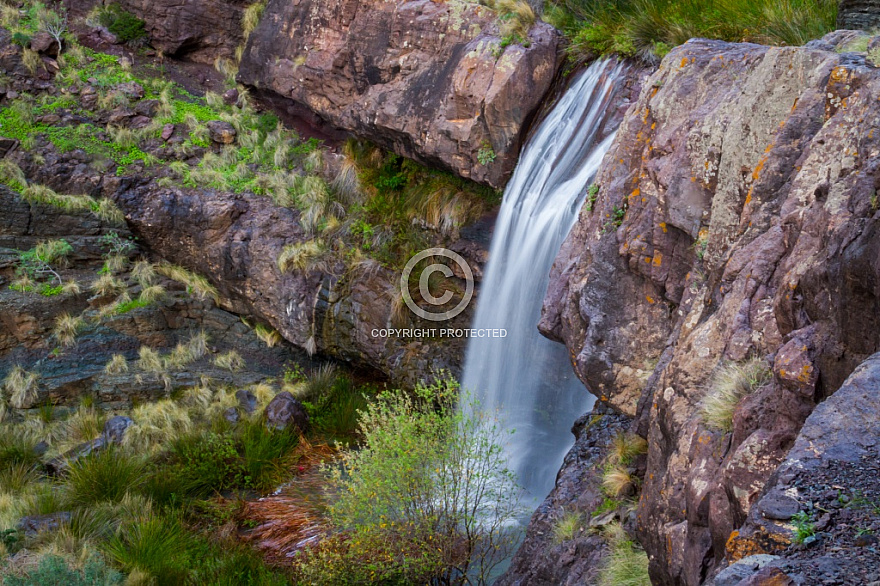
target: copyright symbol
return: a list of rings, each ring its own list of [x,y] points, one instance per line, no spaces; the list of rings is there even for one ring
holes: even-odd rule
[[[412,312],[424,319],[432,321],[442,321],[450,319],[461,313],[468,305],[473,295],[474,289],[474,280],[472,270],[463,257],[456,253],[444,248],[431,248],[420,252],[412,257],[406,264],[401,275],[400,283],[403,299]],[[418,306],[414,301],[409,290],[410,276],[418,263],[428,258],[439,256],[449,258],[457,264],[465,275],[466,289],[461,300],[453,309],[443,312],[430,312]],[[453,270],[444,264],[434,263],[424,268],[419,275],[419,292],[422,298],[430,305],[441,306],[449,302],[453,297],[453,292],[448,290],[439,296],[433,295],[429,287],[429,279],[433,274],[438,273],[448,278],[453,276]]]

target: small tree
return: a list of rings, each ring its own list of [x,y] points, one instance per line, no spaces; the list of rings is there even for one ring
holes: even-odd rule
[[[63,37],[68,31],[68,18],[66,10],[63,5],[59,3],[55,11],[49,10],[45,12],[41,20],[41,26],[42,30],[49,34],[58,43],[58,53],[61,54],[63,50]]]
[[[17,272],[20,276],[36,280],[50,275],[56,279],[59,287],[63,285],[61,277],[53,266],[63,261],[72,251],[72,247],[67,241],[60,239],[42,242],[32,249],[19,255],[19,264]]]
[[[361,414],[360,430],[365,440],[361,449],[342,454],[342,466],[332,473],[336,496],[330,507],[330,517],[340,532],[306,555],[301,568],[312,583],[357,583],[361,580],[386,583],[488,584],[494,568],[512,553],[516,538],[509,523],[519,514],[519,490],[513,474],[508,468],[501,443],[505,434],[499,424],[466,399],[470,409],[458,409],[459,386],[448,378],[427,386],[419,386],[412,396],[399,391],[383,394]]]

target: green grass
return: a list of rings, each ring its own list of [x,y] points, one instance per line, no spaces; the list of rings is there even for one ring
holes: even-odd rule
[[[801,45],[836,29],[837,0],[550,0],[544,19],[563,30],[571,40],[569,51],[578,60],[588,60],[599,55],[614,53],[651,61],[664,56],[671,48],[696,37],[710,38],[738,42],[744,41],[775,45]]]
[[[636,543],[632,541],[619,524],[612,524],[605,528],[606,536],[611,551],[604,561],[598,577],[598,585],[603,586],[650,586],[651,582],[648,571],[648,558],[646,554]]]
[[[130,491],[135,490],[143,480],[145,462],[139,457],[131,455],[117,449],[109,448],[94,453],[73,463],[69,470],[65,486],[65,499],[71,506],[80,507],[103,502],[118,502]]]
[[[772,374],[768,364],[764,359],[755,357],[740,363],[725,363],[715,373],[710,383],[708,391],[700,405],[700,414],[704,422],[709,428],[724,432],[728,432],[732,430],[735,411],[742,399],[769,382]]]
[[[574,539],[579,536],[584,526],[584,518],[582,514],[576,511],[565,512],[556,522],[553,527],[553,542],[558,545]]]

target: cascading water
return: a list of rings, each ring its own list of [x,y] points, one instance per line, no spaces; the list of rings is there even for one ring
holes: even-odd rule
[[[463,387],[470,390],[485,411],[498,413],[505,427],[515,430],[507,447],[510,463],[530,498],[542,499],[550,490],[565,453],[572,444],[570,428],[575,419],[591,407],[592,399],[574,375],[565,347],[541,337],[536,327],[554,258],[574,224],[585,199],[587,188],[612,140],[613,134],[598,142],[598,136],[623,66],[607,61],[595,63],[577,77],[525,146],[517,167],[505,191],[490,250],[490,258],[481,289],[473,328],[506,328],[507,338],[473,338],[468,346],[463,376]]]

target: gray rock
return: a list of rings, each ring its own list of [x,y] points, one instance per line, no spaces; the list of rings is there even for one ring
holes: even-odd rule
[[[173,134],[175,129],[175,125],[170,123],[166,123],[163,127],[161,134],[161,138],[165,143],[170,139]]]
[[[236,391],[235,395],[241,408],[248,414],[252,413],[256,410],[258,403],[256,396],[251,392],[244,389]]]
[[[228,407],[223,413],[224,419],[230,423],[234,424],[238,422],[240,418],[239,410],[235,407]]]
[[[779,559],[777,556],[762,554],[757,554],[743,558],[732,564],[717,574],[710,586],[735,586],[744,580],[755,574],[758,570],[774,560]]]
[[[226,91],[222,96],[223,100],[226,105],[230,105],[236,104],[239,98],[239,93],[237,89],[233,88]]]
[[[103,436],[108,443],[117,444],[121,444],[125,434],[129,427],[133,424],[133,420],[131,418],[124,416],[115,416],[106,421],[103,430]]]
[[[309,428],[309,420],[308,415],[302,405],[291,393],[284,391],[275,396],[266,408],[265,413],[267,427],[271,429],[281,430],[286,429],[292,425],[299,429],[302,433],[306,433]]]
[[[64,524],[69,523],[73,515],[69,512],[56,512],[48,514],[28,516],[24,517],[17,522],[16,528],[29,538],[36,537],[39,533],[58,530]]]
[[[108,444],[103,436],[83,443],[62,455],[55,458],[46,463],[46,468],[48,473],[56,476],[60,476],[66,473],[73,464],[95,452],[104,449]]]
[[[794,499],[788,496],[776,493],[766,495],[761,501],[760,507],[764,518],[783,521],[791,519],[800,509],[799,503]]]

